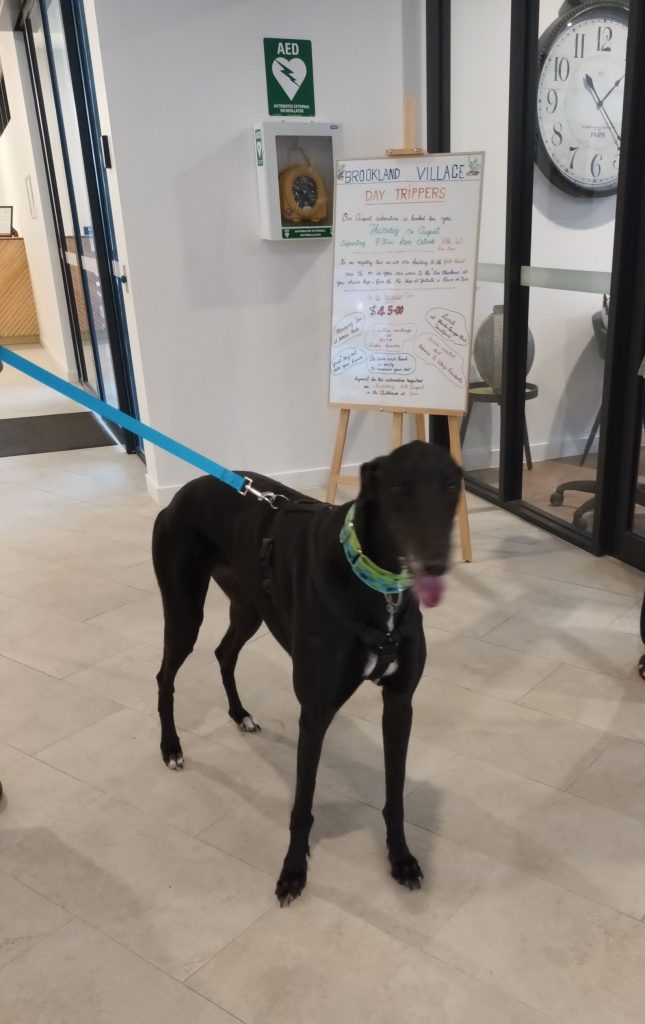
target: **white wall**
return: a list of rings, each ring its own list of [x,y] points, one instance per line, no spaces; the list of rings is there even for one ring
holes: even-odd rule
[[[504,263],[504,254],[508,117],[508,59],[512,0],[453,0],[451,21],[452,39],[452,148],[485,149],[486,161],[480,251],[481,262]],[[603,367],[592,334],[591,314],[601,307],[601,295],[532,288],[530,296],[530,326],[535,339],[536,355],[528,379],[539,386],[539,396],[526,405],[529,432],[534,459],[549,458],[582,452],[601,399]],[[615,203],[614,197],[592,200],[570,197],[549,184],[536,167],[534,191],[532,265],[608,272],[611,268]],[[497,464],[499,452],[499,413],[495,406],[475,405],[465,444],[465,464],[472,469]],[[479,283],[476,302],[475,330],[496,304],[503,302],[503,285]],[[540,32],[558,16],[560,0],[542,0],[540,7]]]
[[[252,125],[267,116],[263,36],[312,39],[317,118],[344,123],[343,156],[375,155],[402,142],[403,64],[403,9],[414,34],[405,41],[408,52],[417,52],[422,43],[420,0],[356,0],[352,3],[278,0],[137,0],[87,0],[89,22],[96,21],[120,203],[120,258],[128,263],[130,325],[139,385],[150,420],[157,428],[225,463],[281,475],[301,484],[323,482],[329,464],[338,414],[327,406],[332,247],[331,241],[267,242],[259,237]],[[349,462],[355,462],[389,447],[389,424],[385,416],[357,414],[350,429]],[[159,451],[149,459],[150,490],[164,498],[192,473],[189,468]]]
[[[70,379],[77,379],[72,343],[54,227],[25,51],[22,36],[12,31],[15,19],[7,4],[2,5],[0,0],[0,61],[4,73],[11,116],[9,124],[0,139],[0,202],[14,206],[15,225],[24,238],[41,339],[62,375]],[[28,176],[31,180],[34,202],[34,216],[30,213],[25,180]]]

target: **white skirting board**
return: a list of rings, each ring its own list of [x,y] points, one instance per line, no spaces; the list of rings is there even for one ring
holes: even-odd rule
[[[554,441],[536,442],[530,441],[530,446],[532,457],[535,463],[548,460],[582,455],[587,441],[588,435],[580,437],[561,438]],[[499,447],[492,449],[487,448],[471,449],[465,446],[463,455],[466,472],[485,469],[498,468],[500,459],[500,451]],[[598,452],[598,436],[595,437],[590,453]]]
[[[275,479],[289,487],[306,493],[317,488],[326,487],[329,476],[329,466],[309,469],[282,471],[270,471],[264,474]],[[154,480],[147,473],[146,478],[146,487],[148,493],[155,503],[164,508],[183,485],[179,484],[158,487]],[[349,475],[358,475],[360,468],[359,464],[343,465],[343,473]]]

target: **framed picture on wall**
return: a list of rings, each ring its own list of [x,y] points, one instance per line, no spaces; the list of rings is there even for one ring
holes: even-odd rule
[[[0,237],[11,237],[12,235],[13,224],[12,220],[13,216],[13,206],[0,206]]]

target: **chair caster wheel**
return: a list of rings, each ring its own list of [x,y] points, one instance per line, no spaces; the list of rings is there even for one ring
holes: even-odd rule
[[[583,532],[588,532],[589,526],[586,519],[583,517],[576,518],[574,515],[573,521],[573,525]]]
[[[551,505],[555,507],[559,507],[563,505],[564,497],[562,493],[556,491],[551,494],[549,500]]]

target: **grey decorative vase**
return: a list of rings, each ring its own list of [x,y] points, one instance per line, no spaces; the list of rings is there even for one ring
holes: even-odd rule
[[[497,393],[501,393],[502,383],[503,320],[503,305],[495,305],[491,314],[483,321],[476,334],[473,351],[473,358],[478,372],[482,380]],[[527,360],[526,373],[528,374],[534,361],[535,349],[534,338],[529,328],[527,343]]]

